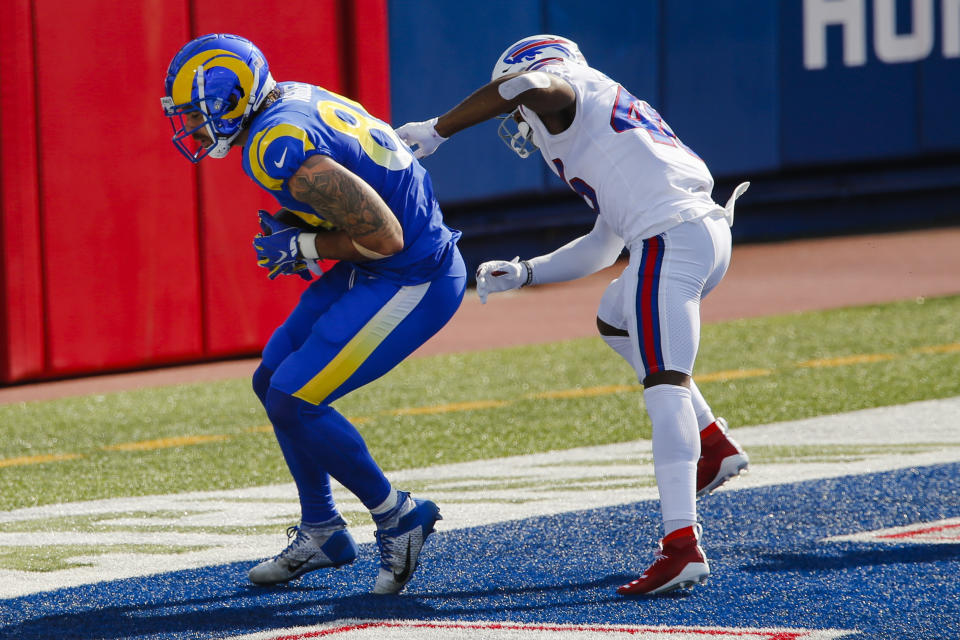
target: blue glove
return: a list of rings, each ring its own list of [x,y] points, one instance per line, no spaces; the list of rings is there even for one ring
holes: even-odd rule
[[[271,280],[280,275],[296,274],[306,280],[312,279],[306,264],[300,252],[298,241],[301,230],[295,227],[286,225],[274,219],[270,212],[259,210],[259,222],[262,232],[256,235],[253,242],[254,247],[257,253],[257,264],[270,270],[268,276]]]
[[[295,262],[286,264],[281,267],[272,268],[268,275],[272,280],[278,275],[297,275],[307,281],[312,280],[311,272],[306,262],[302,260],[298,260]]]

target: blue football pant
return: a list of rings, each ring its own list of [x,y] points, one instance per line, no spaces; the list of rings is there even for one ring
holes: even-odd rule
[[[321,523],[337,516],[329,479],[330,475],[359,498],[367,508],[376,507],[386,499],[392,486],[374,460],[358,430],[329,404],[341,396],[384,375],[424,343],[449,321],[462,301],[466,284],[466,272],[461,256],[455,249],[446,272],[426,284],[402,286],[356,272],[351,265],[342,262],[309,286],[288,318],[274,333],[264,349],[262,363],[254,375],[254,389],[266,409],[279,444],[299,492],[303,523]]]

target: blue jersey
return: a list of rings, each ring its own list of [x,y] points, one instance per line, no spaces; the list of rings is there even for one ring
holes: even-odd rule
[[[387,204],[398,220],[403,230],[404,250],[383,259],[355,264],[358,270],[405,285],[418,284],[432,279],[448,262],[460,233],[445,226],[428,174],[388,124],[371,116],[360,104],[321,88],[303,83],[285,82],[278,84],[283,95],[253,120],[243,152],[243,170],[259,185],[271,193],[281,205],[313,225],[332,226],[319,211],[293,198],[289,189],[289,179],[309,156],[316,154],[328,156],[369,184]]]

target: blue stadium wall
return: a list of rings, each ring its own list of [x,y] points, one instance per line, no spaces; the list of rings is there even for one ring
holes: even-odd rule
[[[392,119],[396,125],[441,114],[486,81],[498,56],[511,42],[535,33],[557,33],[577,41],[589,62],[656,107],[680,137],[706,160],[716,178],[715,198],[722,203],[739,181],[750,180],[753,186],[738,206],[735,241],[751,241],[960,223],[960,0],[641,0],[630,2],[567,0],[490,0],[475,3],[438,0],[388,2]],[[465,232],[462,245],[468,263],[547,251],[588,229],[594,220],[591,211],[549,171],[537,156],[521,161],[499,141],[493,121],[458,134],[425,161],[449,222]]]

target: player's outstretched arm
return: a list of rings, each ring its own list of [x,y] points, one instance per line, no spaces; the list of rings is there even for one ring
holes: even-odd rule
[[[500,115],[512,113],[520,104],[541,116],[547,116],[571,108],[576,98],[573,88],[563,78],[541,71],[529,71],[509,75],[498,78],[477,90],[444,115],[422,122],[410,122],[398,128],[397,133],[414,151],[416,157],[421,158],[431,154],[443,142],[455,133]]]
[[[459,131],[502,114],[510,113],[520,105],[527,107],[539,115],[545,115],[561,111],[575,102],[575,92],[567,81],[555,75],[541,71],[527,71],[501,77],[480,88],[444,115],[438,117],[436,128],[437,133],[446,138]]]
[[[498,260],[485,262],[480,265],[476,274],[478,295],[484,304],[490,293],[505,291],[529,285],[569,281],[587,276],[613,264],[624,249],[624,242],[607,224],[602,217],[598,217],[593,228],[589,233],[570,242],[551,253],[526,260],[515,259],[509,262]]]
[[[403,234],[399,221],[387,205],[371,186],[347,169],[327,156],[314,155],[308,157],[289,181],[289,189],[294,198],[309,205],[336,227],[336,231],[316,234],[313,242],[319,257],[355,262],[379,259],[395,254],[403,249]]]

